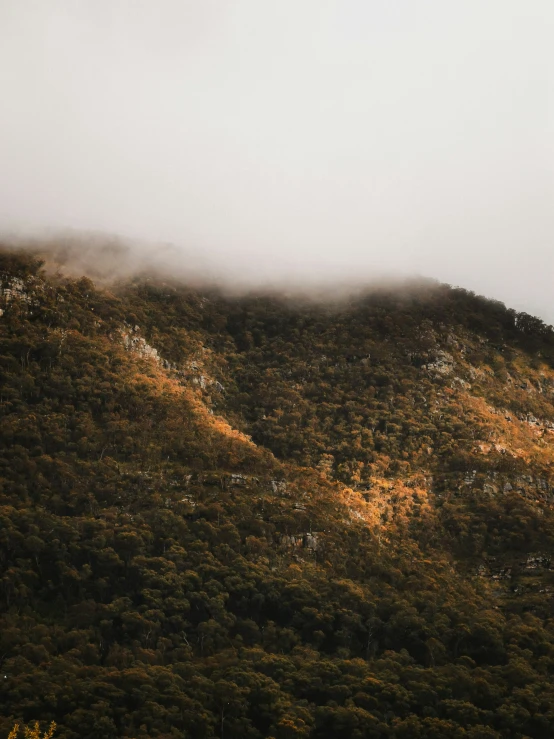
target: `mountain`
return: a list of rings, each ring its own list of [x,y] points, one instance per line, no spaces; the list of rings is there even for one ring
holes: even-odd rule
[[[235,294],[144,276],[110,287],[45,272],[36,253],[0,251],[0,729],[6,736],[15,720],[57,722],[59,738],[319,739],[551,737],[554,723],[554,330],[535,318],[460,289],[421,281],[329,299],[264,293]]]

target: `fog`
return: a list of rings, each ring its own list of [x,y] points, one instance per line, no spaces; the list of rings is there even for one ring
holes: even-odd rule
[[[460,285],[554,321],[554,45],[554,3],[545,0],[215,0],[0,0],[0,230],[17,235],[55,233],[59,230],[116,234],[138,244],[136,254],[148,252],[147,262],[182,271],[205,269],[232,283],[371,281],[381,277],[421,275]]]

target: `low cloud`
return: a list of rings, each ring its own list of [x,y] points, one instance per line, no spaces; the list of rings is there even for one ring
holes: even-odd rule
[[[61,0],[7,0],[0,5],[0,84],[3,112],[0,118],[0,229],[21,236],[93,232],[101,237],[79,239],[83,252],[71,262],[88,271],[158,269],[192,278],[205,273],[229,284],[324,284],[423,275],[466,287],[554,321],[551,281],[554,270],[554,151],[552,39],[554,28],[554,6],[547,0],[471,0],[455,4],[432,0],[383,2],[355,0],[259,2],[255,0],[161,0],[157,4],[129,0],[71,3]],[[133,247],[124,260],[104,261],[114,233]]]

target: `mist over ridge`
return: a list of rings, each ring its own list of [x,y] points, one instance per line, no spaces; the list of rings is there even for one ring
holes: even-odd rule
[[[299,310],[318,306],[326,312],[357,305],[359,300],[381,296],[392,300],[397,307],[413,301],[439,301],[452,289],[500,307],[515,310],[510,303],[468,289],[462,285],[451,284],[422,275],[363,271],[328,272],[315,270],[309,273],[297,269],[264,271],[255,266],[235,262],[234,266],[218,263],[206,255],[169,244],[149,243],[96,232],[67,231],[28,236],[9,234],[0,236],[0,253],[27,254],[38,260],[48,279],[65,281],[87,277],[100,289],[125,294],[131,285],[149,285],[173,291],[189,290],[226,299],[270,299]],[[533,316],[524,309],[515,309],[516,313]]]
[[[0,230],[22,234],[68,231],[119,234],[131,243],[138,260],[209,273],[233,282],[299,284],[372,281],[376,277],[421,275],[470,289],[553,322],[554,316],[550,283],[554,268],[554,169],[552,100],[554,93],[550,40],[554,31],[554,8],[547,0],[467,2],[455,7],[433,0],[388,4],[356,0],[268,4],[245,0],[202,2],[163,0],[154,6],[122,0],[113,3],[17,2],[9,0],[0,6],[0,82],[3,92],[3,114],[0,119]],[[156,256],[143,256],[142,244],[155,244]]]
[[[347,270],[332,272],[295,268],[290,265],[255,265],[239,262],[221,263],[207,255],[177,247],[171,244],[159,244],[137,241],[100,233],[65,232],[31,237],[8,235],[0,239],[0,250],[29,253],[40,259],[48,275],[63,278],[87,277],[100,287],[115,288],[137,281],[162,283],[174,286],[213,290],[230,296],[257,295],[271,295],[332,303],[364,293],[386,290],[395,292],[434,289],[440,285],[438,280],[422,276],[369,270],[356,274]]]

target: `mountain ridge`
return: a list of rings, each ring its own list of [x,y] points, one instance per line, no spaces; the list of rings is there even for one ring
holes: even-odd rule
[[[0,406],[2,625],[0,640],[5,689],[0,700],[0,730],[8,730],[13,719],[57,721],[60,736],[310,737],[548,737],[553,714],[553,554],[554,331],[539,320],[448,286],[418,286],[416,291],[381,291],[326,306],[269,296],[238,296],[140,280],[112,288],[97,288],[89,278],[50,278],[32,253],[0,252],[1,295]]]

